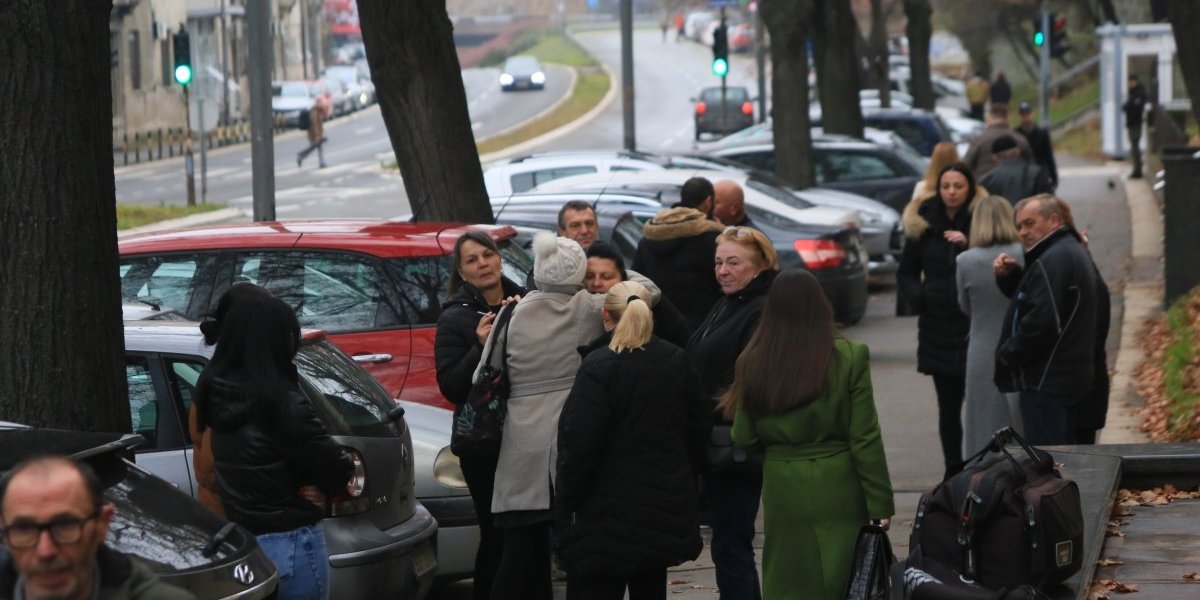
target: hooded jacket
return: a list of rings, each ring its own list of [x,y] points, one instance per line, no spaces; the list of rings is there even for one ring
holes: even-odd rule
[[[442,303],[442,311],[437,323],[434,352],[438,387],[444,397],[456,406],[455,417],[466,400],[472,387],[472,375],[482,356],[483,347],[476,335],[475,331],[483,315],[498,310],[496,306],[489,306],[477,288],[464,282],[455,294]],[[506,278],[502,278],[503,296],[526,295],[526,289]]]
[[[906,207],[906,240],[897,273],[898,293],[918,315],[918,371],[925,374],[964,377],[969,326],[969,320],[960,310],[957,299],[956,268],[957,256],[967,248],[945,241],[944,232],[952,230],[968,233],[970,228],[970,202],[960,209],[952,220],[946,214],[945,206],[938,195],[910,204],[911,210]]]
[[[723,229],[722,225],[709,219],[706,214],[691,208],[677,207],[662,210],[644,225],[644,238],[639,242],[632,268],[654,281],[684,317],[692,331],[696,329],[722,294],[713,270],[717,236]]]
[[[1065,398],[1072,404],[1088,397],[1096,381],[1098,322],[1102,285],[1095,267],[1074,229],[1061,226],[1026,252],[1025,268],[1006,314],[996,355],[995,382],[1002,392],[1034,391]]]
[[[699,528],[696,477],[702,465],[704,446],[709,434],[711,404],[700,395],[698,376],[683,349],[653,337],[643,349],[618,353],[608,348],[610,333],[580,351],[585,355],[559,420],[556,496],[560,555],[567,571],[585,576],[619,580],[654,569],[664,569],[698,557],[702,547]]]
[[[329,498],[343,490],[353,470],[353,464],[330,437],[310,402],[293,384],[277,398],[249,397],[235,381],[213,378],[206,399],[207,422],[200,422],[200,428],[212,427],[211,447],[220,496],[228,519],[245,527],[256,535],[288,531],[315,524],[323,518],[323,511],[298,495],[299,487],[315,485]],[[255,403],[270,403],[256,408]]]

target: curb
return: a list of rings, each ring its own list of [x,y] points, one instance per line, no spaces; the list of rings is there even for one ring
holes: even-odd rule
[[[1157,270],[1157,278],[1138,277],[1132,271],[1126,280],[1119,348],[1110,387],[1112,398],[1105,428],[1099,432],[1097,442],[1103,444],[1126,443],[1150,443],[1149,437],[1140,431],[1141,421],[1139,413],[1144,406],[1132,374],[1144,357],[1140,344],[1141,328],[1148,319],[1162,312],[1161,265]],[[1123,176],[1128,167],[1127,163],[1110,161],[1105,166],[1117,168],[1123,185],[1130,214],[1131,240],[1131,259],[1135,269],[1138,262],[1161,261],[1163,229],[1161,212],[1147,179],[1131,180]]]
[[[179,218],[161,221],[134,228],[119,231],[117,235],[119,240],[124,238],[141,234],[152,233],[169,230],[181,229],[225,221],[246,216],[245,212],[240,209],[231,207],[224,209],[191,215]]]

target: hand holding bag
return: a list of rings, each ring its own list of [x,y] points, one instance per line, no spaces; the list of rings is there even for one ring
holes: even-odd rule
[[[895,559],[887,533],[880,525],[868,524],[861,528],[856,541],[849,580],[847,584],[846,600],[890,600],[890,571]]]
[[[508,325],[516,303],[510,303],[503,306],[496,318],[489,343],[481,359],[481,363],[466,402],[456,410],[451,437],[451,451],[459,457],[482,456],[495,456],[499,451],[510,388],[508,378],[506,357]]]

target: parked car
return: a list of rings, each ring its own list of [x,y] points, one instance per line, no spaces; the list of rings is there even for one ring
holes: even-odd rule
[[[341,116],[349,114],[357,109],[357,91],[351,89],[349,85],[339,77],[327,73],[323,75],[321,80],[329,91],[329,96],[332,106],[333,116]]]
[[[953,138],[948,129],[936,113],[932,113],[917,109],[893,109],[864,110],[864,123],[866,127],[896,132],[923,156],[928,157],[932,154],[933,148],[938,142],[954,142]],[[813,127],[821,127],[821,121],[819,117],[812,122]]]
[[[818,186],[846,191],[876,199],[896,211],[901,212],[910,199],[914,186],[924,175],[922,167],[894,150],[876,144],[846,138],[841,140],[815,141],[813,148],[814,174]],[[774,172],[774,144],[769,142],[728,147],[713,152],[714,156],[726,158],[769,172]]]
[[[435,571],[437,521],[415,498],[412,444],[402,408],[397,409],[383,388],[360,367],[325,339],[323,331],[305,329],[295,362],[300,378],[300,386],[330,434],[354,460],[355,471],[343,495],[329,500],[324,526],[327,539],[331,571],[330,586],[337,598],[375,599],[381,594],[420,598],[430,589]],[[137,451],[138,464],[193,496],[199,494],[192,467],[192,444],[186,424],[200,374],[211,358],[214,347],[205,345],[196,322],[127,321],[125,327],[126,371],[132,430],[147,440]]]
[[[317,94],[323,91],[324,87],[316,87],[310,82],[298,80],[290,81],[276,81],[272,83],[272,109],[276,119],[282,119],[285,126],[290,127],[300,127],[300,113],[309,110],[315,102]]]
[[[868,295],[866,276],[867,255],[858,230],[854,227],[805,224],[773,211],[746,203],[746,213],[774,244],[779,255],[781,268],[804,268],[814,273],[834,308],[836,318],[847,324],[857,323],[864,314]],[[642,237],[642,225],[665,206],[678,202],[682,180],[675,184],[657,183],[652,179],[647,182],[626,182],[620,190],[588,189],[582,187],[564,192],[533,192],[492,200],[497,222],[549,230],[557,227],[557,211],[567,200],[586,200],[597,209],[601,238],[612,243],[631,265],[636,248]]]
[[[337,65],[328,67],[324,71],[324,79],[335,79],[341,82],[346,88],[350,106],[346,112],[352,112],[367,107],[373,100],[373,85],[369,93],[364,83],[370,83],[361,80],[359,69],[352,65]]]
[[[546,75],[540,63],[535,57],[526,55],[510,56],[506,61],[499,77],[499,81],[502,91],[510,91],[522,89],[534,89],[539,90],[544,89],[546,81]]]
[[[697,96],[689,100],[694,103],[694,132],[695,140],[699,141],[703,133],[723,135],[738,131],[754,124],[754,105],[746,88],[739,86],[726,86],[723,92],[721,87],[704,87]]]
[[[189,590],[200,600],[256,600],[273,596],[278,583],[276,567],[258,545],[254,536],[244,528],[227,523],[176,487],[148,472],[132,461],[134,449],[144,441],[141,437],[127,434],[82,432],[51,429],[37,429],[0,421],[0,475],[5,474],[24,459],[43,454],[69,455],[91,466],[96,472],[104,488],[104,501],[114,505],[115,510],[105,543],[108,547],[139,559],[167,583]],[[0,561],[7,551],[0,544]]]
[[[500,245],[505,275],[517,282],[526,282],[533,263],[527,252],[508,241],[516,233],[512,228],[438,223],[398,223],[385,221],[317,220],[220,225],[126,237],[119,242],[122,295],[127,301],[150,300],[195,320],[205,316],[234,281],[249,281],[267,288],[294,308],[303,327],[324,329],[329,339],[377,378],[390,396],[452,408],[437,388],[433,351],[435,327],[448,286],[451,253],[457,237],[474,226],[488,232]]]

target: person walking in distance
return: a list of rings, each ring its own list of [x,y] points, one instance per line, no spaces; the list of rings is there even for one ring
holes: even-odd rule
[[[954,475],[962,466],[962,431],[961,414],[965,383],[968,320],[958,307],[955,280],[956,256],[967,249],[971,218],[971,205],[977,194],[974,175],[964,163],[956,163],[945,167],[939,177],[938,193],[922,202],[915,212],[915,217],[904,222],[906,241],[897,272],[898,291],[918,315],[917,367],[919,372],[932,376],[937,399],[939,432],[946,476]]]
[[[455,418],[459,419],[472,387],[472,374],[481,359],[483,348],[497,314],[504,304],[519,300],[527,290],[503,276],[500,251],[489,234],[483,231],[470,231],[460,236],[454,247],[448,294],[437,323],[434,352],[438,385],[442,395],[455,405]],[[460,466],[474,505],[479,527],[479,544],[476,551],[473,578],[473,599],[486,600],[490,595],[503,544],[503,530],[493,525],[491,506],[498,452],[459,456]]]
[[[1034,119],[1033,108],[1029,102],[1021,102],[1018,108],[1020,122],[1016,131],[1024,136],[1029,143],[1033,154],[1033,159],[1046,173],[1049,179],[1051,194],[1057,186],[1058,180],[1057,168],[1052,146],[1052,141],[1049,131],[1045,128],[1039,127]]]
[[[966,96],[969,106],[969,113],[970,117],[983,122],[984,118],[986,105],[990,96],[990,85],[987,79],[983,75],[983,71],[977,71],[968,81],[966,85]]]
[[[320,169],[327,166],[323,152],[323,145],[326,140],[323,134],[323,124],[329,109],[329,103],[324,95],[318,94],[308,112],[308,125],[307,137],[310,145],[297,154],[297,167],[302,166],[304,160],[312,151],[317,150]]]
[[[1123,105],[1123,109],[1126,122],[1126,128],[1130,143],[1130,155],[1133,162],[1133,170],[1129,178],[1137,179],[1142,177],[1142,160],[1140,146],[1145,110],[1148,100],[1147,93],[1144,87],[1140,82],[1137,75],[1131,74],[1128,79],[1128,93],[1127,98]]]
[[[968,344],[963,419],[963,456],[972,455],[990,442],[995,432],[1003,427],[1012,426],[1019,432],[1023,429],[1017,395],[1001,393],[994,382],[994,354],[1008,301],[997,285],[991,265],[998,254],[1006,253],[1022,262],[1018,235],[1015,228],[1012,204],[1004,197],[992,195],[977,200],[973,206],[968,249],[956,258],[956,274],[958,305],[970,321]]]
[[[989,92],[991,103],[993,107],[1000,106],[1007,110],[1007,105],[1010,103],[1012,94],[1010,86],[1003,71],[998,71],[995,80],[991,83]]]
[[[629,280],[612,286],[606,294],[602,313],[606,334],[579,351],[585,355],[559,420],[556,493],[558,520],[559,556],[568,574],[567,599],[622,600],[627,588],[631,600],[666,600],[667,568],[696,558],[702,550],[698,517],[698,477],[711,424],[711,404],[700,392],[699,378],[683,349],[652,335],[654,323],[645,287]]]
[[[836,333],[832,310],[816,278],[808,270],[788,269],[776,276],[755,332],[737,361],[733,385],[721,401],[725,416],[733,418],[732,441],[740,447],[765,449],[763,499],[766,540],[763,555],[763,597],[772,600],[844,600],[858,530],[871,519],[887,526],[895,511],[893,493],[873,396],[868,349],[863,343],[847,340]]]
[[[993,160],[997,165],[980,178],[979,183],[987,189],[990,194],[1002,196],[1014,204],[1024,198],[1037,194],[1050,192],[1051,184],[1046,172],[1038,165],[1022,157],[1015,138],[1009,135],[1004,135],[995,139],[992,145]]]

